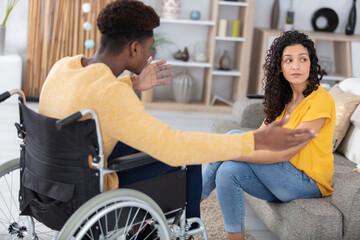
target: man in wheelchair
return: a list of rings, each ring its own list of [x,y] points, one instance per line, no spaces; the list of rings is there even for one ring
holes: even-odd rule
[[[39,109],[40,114],[53,118],[59,119],[85,108],[93,109],[98,116],[101,128],[105,159],[112,159],[125,155],[128,150],[132,153],[136,151],[145,152],[159,161],[117,173],[106,174],[104,181],[104,191],[111,190],[145,179],[171,172],[183,165],[189,165],[187,177],[186,212],[186,217],[200,217],[201,171],[200,164],[233,159],[240,156],[251,155],[255,149],[261,149],[282,150],[297,145],[316,136],[311,130],[291,130],[280,127],[287,121],[285,120],[275,123],[264,131],[259,131],[233,135],[175,131],[146,112],[144,106],[134,91],[144,91],[160,85],[169,84],[169,81],[159,82],[158,79],[171,77],[173,73],[160,73],[172,67],[163,60],[151,64],[150,49],[154,42],[153,31],[160,23],[159,17],[152,8],[136,0],[117,0],[107,5],[100,13],[97,19],[97,25],[102,35],[100,45],[96,53],[91,57],[87,58],[83,55],[62,58],[53,66],[41,90]],[[117,78],[124,70],[128,70],[136,75]]]

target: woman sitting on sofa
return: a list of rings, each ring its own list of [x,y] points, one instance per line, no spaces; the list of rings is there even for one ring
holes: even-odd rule
[[[332,145],[332,139],[335,126],[335,118],[336,114],[334,101],[330,94],[320,86],[322,75],[313,41],[304,34],[296,31],[290,31],[284,33],[274,41],[268,52],[264,66],[265,73],[264,82],[264,90],[265,94],[264,107],[265,119],[258,130],[265,130],[272,122],[281,120],[285,115],[290,115],[290,120],[284,127],[292,129],[310,128],[318,132],[318,137],[284,151],[277,152],[265,150],[255,151],[253,156],[236,158],[232,161],[211,163],[207,167],[203,175],[203,186],[202,199],[207,198],[212,191],[216,187],[220,204],[224,219],[226,231],[230,240],[237,239],[244,239],[244,227],[245,205],[243,191],[253,196],[272,202],[286,202],[301,198],[318,198],[331,195],[332,191],[333,162]],[[228,133],[242,133],[239,129]]]

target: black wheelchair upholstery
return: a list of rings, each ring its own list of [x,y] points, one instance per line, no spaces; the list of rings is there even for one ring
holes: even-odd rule
[[[70,125],[59,132],[55,126],[56,119],[43,116],[33,111],[24,105],[20,103],[20,126],[25,138],[24,144],[21,145],[21,155],[20,159],[21,169],[20,208],[22,214],[32,216],[50,228],[56,230],[60,230],[72,213],[90,198],[100,193],[99,180],[99,170],[90,168],[88,164],[89,156],[96,157],[98,147],[94,121],[90,120],[80,121]]]

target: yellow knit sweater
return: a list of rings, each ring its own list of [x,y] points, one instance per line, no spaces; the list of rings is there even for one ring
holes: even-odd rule
[[[173,130],[168,126],[145,112],[144,106],[132,89],[132,83],[129,77],[117,79],[106,65],[101,63],[92,64],[84,68],[81,64],[82,55],[67,57],[60,60],[53,66],[42,88],[39,106],[39,112],[44,115],[55,118],[62,118],[84,108],[91,108],[98,114],[103,140],[105,159],[109,156],[115,145],[119,141],[146,153],[171,166],[198,164],[232,159],[239,156],[252,155],[254,150],[254,138],[252,132],[231,135],[190,132],[184,132]],[[119,186],[116,174],[110,174],[105,177],[105,190],[115,189]]]

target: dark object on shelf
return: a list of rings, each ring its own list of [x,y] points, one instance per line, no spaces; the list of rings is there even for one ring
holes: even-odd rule
[[[280,11],[280,7],[279,0],[275,0],[272,7],[271,16],[270,27],[273,29],[277,29],[279,20]]]
[[[247,94],[247,98],[254,99],[263,99],[264,97],[264,95],[260,94]]]
[[[173,57],[177,60],[181,60],[181,56],[182,54],[181,50],[179,50],[173,54]]]
[[[334,32],[337,26],[338,26],[338,22],[339,22],[337,13],[332,9],[328,8],[321,8],[314,13],[312,17],[312,25],[315,31],[332,32]],[[318,27],[317,25],[317,21],[319,17],[324,17],[327,21],[326,26],[322,28]]]
[[[186,46],[184,50],[181,54],[181,60],[186,62],[187,61],[189,60],[189,55],[187,47]]]
[[[231,60],[229,54],[227,50],[226,49],[220,59],[219,66],[220,64],[220,70],[230,70],[231,68]]]
[[[356,0],[353,0],[353,4],[350,11],[347,25],[346,26],[345,31],[346,35],[352,35],[354,32],[356,21]]]

